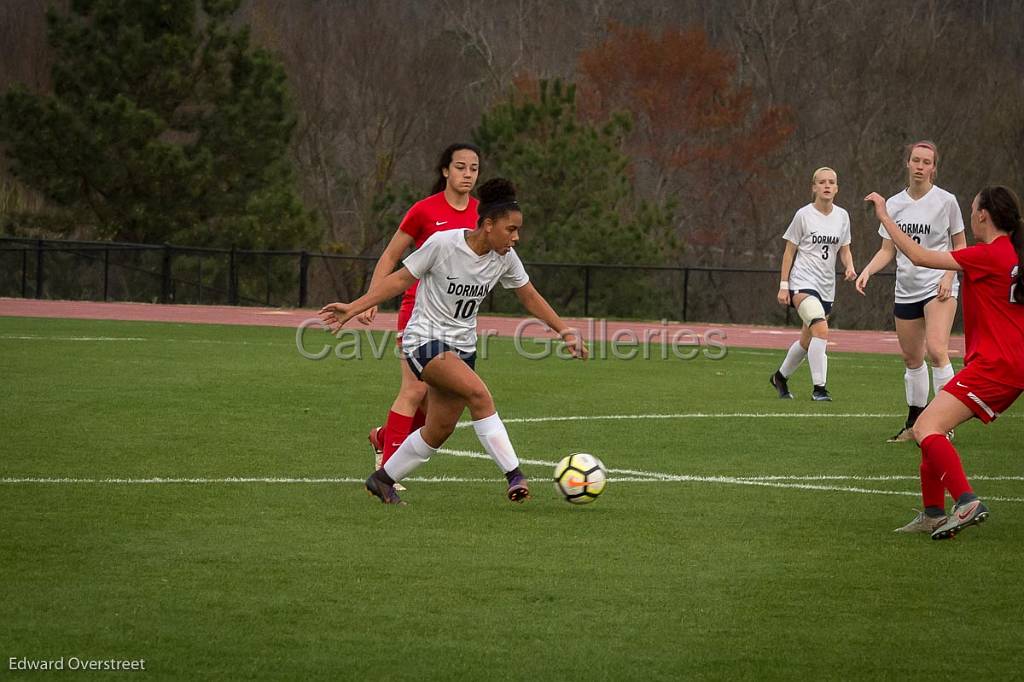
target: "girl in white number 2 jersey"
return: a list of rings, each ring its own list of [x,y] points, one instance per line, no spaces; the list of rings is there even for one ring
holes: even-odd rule
[[[913,442],[913,425],[928,403],[929,383],[926,354],[931,363],[934,394],[938,394],[954,374],[948,351],[949,337],[956,312],[959,284],[955,272],[938,270],[914,265],[902,251],[898,252],[884,227],[880,227],[881,247],[862,272],[856,283],[857,290],[863,295],[870,276],[886,266],[895,255],[897,263],[894,314],[896,331],[905,366],[904,380],[908,414],[905,424],[888,442]],[[960,250],[966,246],[965,229],[961,211],[954,195],[934,185],[938,159],[937,147],[929,141],[921,141],[909,146],[907,156],[908,188],[886,200],[886,210],[903,232],[928,251]]]
[[[781,280],[777,298],[779,304],[794,307],[803,323],[800,339],[792,344],[781,366],[770,378],[770,383],[777,389],[780,399],[794,398],[788,387],[788,379],[808,357],[812,379],[812,400],[831,401],[831,396],[826,387],[828,320],[835,297],[837,255],[844,267],[846,281],[852,281],[856,276],[850,244],[851,240],[850,220],[847,211],[833,203],[838,188],[836,171],[827,167],[820,167],[812,175],[812,202],[798,210],[784,236],[786,243],[781,270]]]
[[[454,431],[461,413],[468,407],[476,434],[484,448],[506,476],[508,500],[522,503],[530,494],[516,454],[486,385],[474,371],[476,355],[476,315],[480,304],[497,283],[514,290],[525,309],[561,336],[573,357],[586,358],[589,352],[579,335],[567,326],[530,282],[522,263],[513,249],[518,240],[523,217],[511,182],[497,177],[480,187],[479,222],[477,230],[459,229],[436,233],[403,262],[403,267],[372,286],[368,293],[351,303],[331,303],[321,310],[320,319],[334,332],[357,314],[406,290],[416,280],[421,281],[412,315],[402,337],[402,353],[415,376],[428,385],[426,425],[409,435],[390,459],[366,480],[366,490],[386,504],[403,504],[393,486],[428,460]]]

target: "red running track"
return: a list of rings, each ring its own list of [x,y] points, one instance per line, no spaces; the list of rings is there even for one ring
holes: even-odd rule
[[[284,309],[225,306],[168,305],[140,303],[113,303],[0,298],[0,316],[240,325],[287,327],[293,328],[316,317],[316,310]],[[565,318],[568,323],[579,328],[588,340],[617,340],[622,341],[650,339],[655,343],[676,338],[680,343],[693,344],[695,335],[701,337],[710,330],[719,330],[725,334],[718,337],[731,347],[770,349],[786,349],[799,335],[799,330],[793,328],[758,326],[608,321],[591,318]],[[831,330],[829,337],[830,350],[844,352],[899,353],[895,332],[871,331]],[[524,318],[478,316],[480,332],[493,331],[498,336],[512,336]],[[379,313],[369,330],[395,330],[396,313]],[[534,323],[523,328],[524,337],[544,337],[543,325]],[[950,354],[962,355],[964,347],[963,336],[953,336],[950,342]],[[366,328],[356,323],[351,323],[354,328]]]

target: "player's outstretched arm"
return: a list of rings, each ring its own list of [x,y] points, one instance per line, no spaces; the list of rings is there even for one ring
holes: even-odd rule
[[[414,238],[399,228],[388,244],[378,261],[373,272],[368,290],[394,271],[401,259],[403,254],[414,246]],[[358,321],[364,324],[371,324],[377,312],[377,306],[375,305],[358,315]]]
[[[589,350],[577,330],[571,328],[564,322],[532,284],[528,283],[514,290],[524,308],[532,315],[546,324],[562,338],[572,355],[585,360],[589,355]]]
[[[371,285],[370,290],[361,297],[350,303],[337,302],[326,305],[320,310],[319,317],[332,332],[338,331],[354,316],[382,302],[398,296],[417,280],[404,266],[389,275],[379,282]]]
[[[865,291],[868,281],[872,275],[888,265],[893,259],[896,253],[896,249],[891,239],[883,239],[879,249],[869,262],[863,269],[856,281],[855,286],[858,292],[862,295],[866,295]]]
[[[874,192],[865,197],[865,201],[874,204],[875,213],[892,240],[895,247],[904,253],[914,265],[943,270],[961,270],[959,265],[949,252],[941,251],[932,251],[924,248],[903,232],[887,212],[884,199],[878,192]]]

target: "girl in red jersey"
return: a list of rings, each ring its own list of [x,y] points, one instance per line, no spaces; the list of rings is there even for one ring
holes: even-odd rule
[[[963,314],[966,343],[965,365],[930,403],[914,424],[914,436],[922,451],[920,471],[924,511],[897,532],[930,532],[933,539],[949,539],[965,527],[983,522],[990,512],[970,488],[958,454],[945,433],[974,416],[989,424],[1012,404],[1024,390],[1024,227],[1019,198],[1005,186],[992,186],[982,189],[972,202],[971,229],[978,245],[952,252],[928,251],[902,232],[887,212],[884,198],[875,192],[866,197],[895,244],[916,266],[963,272]],[[944,494],[947,489],[956,503],[948,517],[944,510]]]
[[[453,143],[443,151],[436,166],[437,176],[431,195],[413,205],[406,214],[377,263],[368,288],[372,288],[395,270],[406,251],[419,248],[433,233],[460,228],[475,228],[478,221],[478,201],[470,195],[479,177],[480,149],[470,143]],[[424,425],[426,385],[418,380],[405,362],[401,362],[401,386],[383,426],[372,429],[369,434],[369,440],[374,450],[376,468],[380,469],[410,433]],[[397,326],[399,341],[413,311],[418,281],[404,292],[398,316]],[[378,311],[375,305],[357,317],[362,324],[370,324]]]

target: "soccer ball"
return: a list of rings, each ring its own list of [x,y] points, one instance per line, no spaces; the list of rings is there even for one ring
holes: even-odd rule
[[[600,460],[591,454],[581,453],[574,453],[562,459],[556,466],[554,474],[555,489],[569,502],[575,504],[587,504],[593,502],[606,488],[607,474],[604,466]]]

